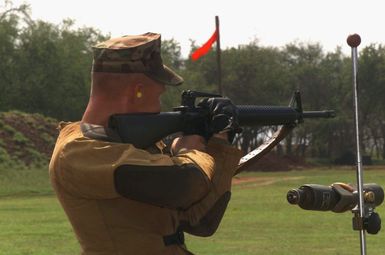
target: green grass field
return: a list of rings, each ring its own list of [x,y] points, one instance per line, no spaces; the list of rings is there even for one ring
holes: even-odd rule
[[[234,186],[232,200],[218,231],[212,238],[199,238],[191,236],[186,236],[187,247],[196,254],[267,255],[327,255],[345,255],[360,254],[358,232],[352,230],[351,222],[352,214],[348,212],[341,214],[337,214],[330,212],[316,212],[304,211],[295,206],[289,205],[286,201],[286,194],[289,189],[297,187],[305,183],[317,183],[327,185],[337,181],[355,182],[355,168],[322,168],[310,170],[271,173],[248,173],[241,176],[255,179]],[[79,253],[79,248],[65,215],[50,188],[46,169],[21,169],[5,170],[0,168],[0,255],[51,255],[55,254],[72,255]],[[367,235],[368,254],[373,255],[385,254],[383,242],[385,233],[384,231],[376,235]],[[366,170],[364,178],[366,182],[374,182],[385,186],[385,167]],[[384,205],[376,209],[381,215],[385,215]]]

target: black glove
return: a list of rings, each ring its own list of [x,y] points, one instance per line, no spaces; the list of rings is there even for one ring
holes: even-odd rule
[[[208,110],[209,114],[209,131],[210,135],[217,133],[228,132],[229,142],[232,142],[236,133],[243,132],[239,125],[238,120],[238,110],[236,106],[229,100],[231,99],[225,98],[205,98],[200,101],[197,106]]]

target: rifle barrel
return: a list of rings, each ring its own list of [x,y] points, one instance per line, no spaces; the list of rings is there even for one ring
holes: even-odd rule
[[[304,111],[303,114],[303,118],[334,118],[336,115],[334,110],[324,110],[322,111]]]
[[[335,117],[335,112],[331,110],[317,111],[306,111],[301,113],[296,109],[292,107],[286,106],[270,106],[248,105],[237,105],[239,113],[239,122],[241,126],[251,126],[274,125],[278,125],[295,124],[302,121],[303,118],[331,118]]]

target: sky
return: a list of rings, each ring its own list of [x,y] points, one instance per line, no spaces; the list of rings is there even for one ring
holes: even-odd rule
[[[182,49],[182,55],[186,58],[190,50],[191,40],[195,41],[197,45],[203,44],[215,30],[215,15],[219,16],[220,24],[221,48],[235,47],[256,40],[260,46],[282,47],[291,42],[314,43],[320,43],[325,52],[334,51],[337,46],[341,46],[344,53],[350,54],[350,49],[345,40],[349,34],[358,33],[362,39],[361,48],[373,43],[381,44],[385,43],[385,16],[384,12],[385,1],[381,0],[317,0],[197,0],[193,1],[175,0],[110,0],[106,1],[90,0],[13,0],[14,6],[24,2],[30,4],[32,12],[32,18],[47,21],[58,24],[64,19],[69,18],[74,19],[77,27],[87,26],[94,27],[113,37],[130,34],[141,34],[147,32],[154,32],[161,33],[163,39],[174,39],[179,42]]]

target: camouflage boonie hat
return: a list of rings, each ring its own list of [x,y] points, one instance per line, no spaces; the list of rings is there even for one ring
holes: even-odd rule
[[[177,86],[183,83],[183,78],[181,77],[164,64],[161,57],[161,35],[154,33],[146,33],[141,35],[128,35],[117,38],[113,38],[98,44],[93,47],[93,72],[126,73],[142,73],[154,80],[167,85]]]

